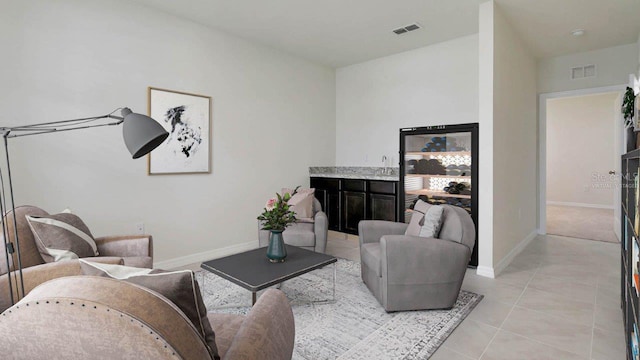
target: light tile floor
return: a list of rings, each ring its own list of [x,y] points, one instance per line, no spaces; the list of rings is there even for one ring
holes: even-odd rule
[[[620,245],[616,244],[549,235],[537,237],[495,280],[478,276],[473,269],[468,269],[462,289],[485,295],[484,299],[459,326],[433,356],[433,360],[508,359],[565,359],[610,360],[625,359],[625,348],[620,301]],[[357,237],[331,232],[327,247],[328,254],[359,262],[359,254]]]
[[[484,299],[458,327],[438,350],[431,359],[436,360],[461,360],[480,359],[485,360],[546,359],[620,360],[625,359],[625,347],[620,300],[620,244],[609,243],[549,235],[536,237],[496,279],[478,276],[473,269],[468,269],[462,288],[466,290],[484,295]],[[360,261],[358,237],[330,231],[326,253],[354,261]],[[197,270],[201,263],[183,267]]]

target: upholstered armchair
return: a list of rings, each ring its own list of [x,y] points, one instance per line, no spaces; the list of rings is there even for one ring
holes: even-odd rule
[[[472,219],[466,211],[458,207],[442,204],[443,208],[442,223],[438,238],[430,238],[405,235],[408,224],[383,221],[360,221],[359,226],[359,240],[361,260],[361,273],[363,281],[387,312],[411,310],[436,309],[447,309],[453,307],[458,296],[475,242],[475,229]],[[416,226],[420,226],[418,218],[411,220]],[[422,217],[422,213],[416,212],[412,215]]]
[[[46,211],[34,206],[18,206],[16,210],[16,222],[21,254],[21,261],[26,292],[30,291],[29,284],[39,284],[41,277],[47,277],[65,269],[64,262],[45,263],[39,252],[32,232],[26,219],[26,215],[35,216],[45,216],[49,215]],[[95,238],[99,256],[91,258],[92,260],[113,263],[121,263],[128,266],[151,268],[153,264],[153,252],[152,237],[148,235],[133,235],[129,236],[108,236]],[[9,264],[7,264],[4,246],[0,246],[0,295],[0,312],[8,306],[4,301],[9,297],[8,271],[13,271],[17,269],[17,252],[9,257]],[[14,241],[14,230],[13,213],[9,212],[3,219],[7,224],[10,241]],[[0,230],[0,237],[4,236]],[[0,244],[4,243],[0,238]]]
[[[4,359],[48,359],[52,358],[77,359],[194,359],[212,360],[205,342],[187,316],[164,296],[143,287],[127,282],[108,278],[85,276],[62,277],[46,282],[34,289],[18,303],[0,316],[0,348]],[[267,289],[246,316],[241,315],[208,313],[207,317],[215,333],[215,342],[221,359],[290,359],[293,351],[295,332],[293,315],[287,297],[279,290]]]
[[[283,234],[284,243],[291,245],[296,246],[317,252],[324,253],[326,249],[328,230],[328,220],[326,215],[322,210],[320,202],[314,198],[313,201],[313,223],[309,222],[297,222],[287,227]],[[261,230],[262,224],[259,222],[259,246],[263,247],[268,246],[270,234],[269,230]]]

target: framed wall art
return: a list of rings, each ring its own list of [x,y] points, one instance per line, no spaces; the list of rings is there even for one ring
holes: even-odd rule
[[[169,133],[168,139],[148,155],[148,175],[168,174],[211,173],[211,97],[200,95],[151,87],[148,87],[148,115],[160,123]]]

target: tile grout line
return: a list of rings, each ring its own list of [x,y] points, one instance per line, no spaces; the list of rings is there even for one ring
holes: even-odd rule
[[[446,348],[453,352],[454,353],[459,355],[465,358],[469,359],[473,359],[473,358],[454,349],[450,347],[443,344],[442,347]]]
[[[502,329],[503,326],[515,308],[515,307],[522,297],[532,280],[536,275],[537,274],[540,267],[539,263],[533,275],[527,282],[520,295],[513,305],[512,306],[509,312],[498,328],[498,329],[489,342],[486,346],[485,348],[478,359],[482,359],[482,358],[489,348],[495,339],[495,338]]]

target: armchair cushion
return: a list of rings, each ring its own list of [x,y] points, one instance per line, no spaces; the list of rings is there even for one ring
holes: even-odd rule
[[[289,226],[283,234],[285,242],[288,244],[296,246],[303,246],[312,247],[315,245],[315,241],[314,224],[312,223],[297,222]]]
[[[60,214],[41,216],[25,216],[33,234],[39,251],[45,262],[52,262],[64,260],[76,259],[82,257],[98,256],[97,246],[94,239],[85,223],[76,215],[69,213],[60,213]]]
[[[215,335],[208,320],[206,308],[202,299],[199,287],[192,271],[187,270],[168,272],[157,269],[150,269],[136,268],[125,266],[96,263],[80,259],[80,264],[84,275],[107,277],[122,280],[139,285],[159,293],[178,306],[189,319],[197,330],[199,335],[207,342],[211,356],[215,359],[219,359],[215,339]]]

